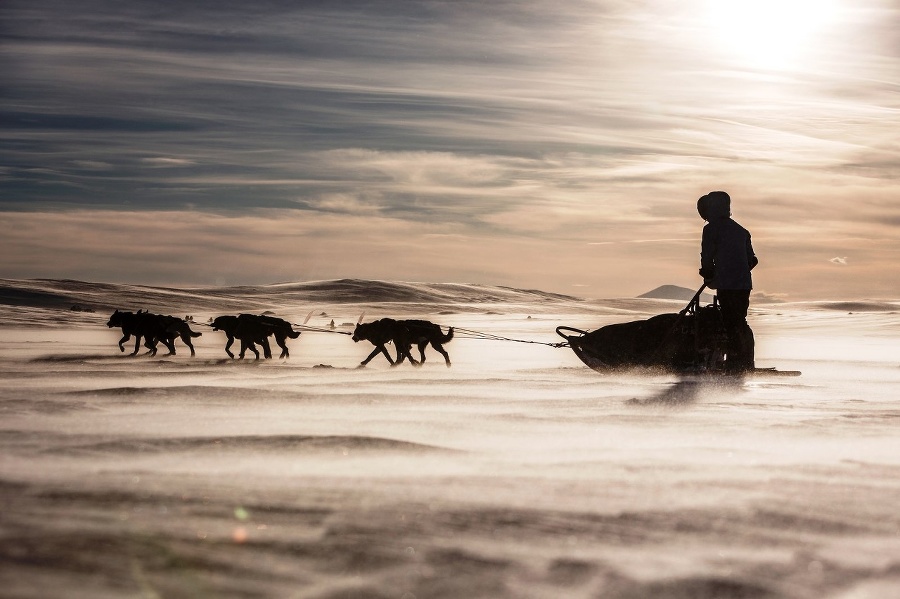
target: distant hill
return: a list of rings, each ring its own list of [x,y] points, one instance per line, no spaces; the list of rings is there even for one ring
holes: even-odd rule
[[[639,298],[654,299],[676,300],[687,302],[691,300],[695,294],[696,290],[686,288],[674,285],[664,285],[638,296]],[[704,303],[710,303],[714,300],[712,295],[704,292],[700,297],[700,301]]]
[[[551,304],[581,304],[584,299],[536,290],[472,284],[393,282],[349,279],[288,283],[256,286],[193,288],[181,289],[138,285],[94,283],[68,280],[14,280],[0,279],[0,306],[57,310],[109,312],[117,308],[128,310],[145,309],[167,313],[222,311],[256,312],[283,309],[287,306],[342,304],[387,305],[392,304],[442,306],[497,304],[520,304],[534,307]]]

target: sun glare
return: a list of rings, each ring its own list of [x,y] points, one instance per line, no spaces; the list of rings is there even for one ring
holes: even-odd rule
[[[805,58],[828,42],[819,35],[838,19],[839,0],[709,0],[708,22],[724,49],[750,67],[770,69],[785,69],[795,67]]]

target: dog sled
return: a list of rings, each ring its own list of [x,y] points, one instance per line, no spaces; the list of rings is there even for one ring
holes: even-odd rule
[[[662,314],[643,320],[608,325],[590,332],[567,326],[558,326],[556,331],[584,364],[600,373],[638,369],[683,374],[799,376],[800,371],[780,371],[774,368],[755,368],[738,372],[729,368],[727,351],[728,341],[719,304],[715,296],[711,305],[701,305],[700,297],[706,286],[704,285],[696,293],[685,308],[677,313]]]

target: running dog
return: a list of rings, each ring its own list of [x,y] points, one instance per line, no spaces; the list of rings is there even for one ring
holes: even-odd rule
[[[270,332],[268,327],[260,326],[252,319],[252,315],[243,314],[238,316],[229,315],[216,317],[212,323],[213,330],[226,332],[227,340],[225,351],[233,360],[234,356],[230,349],[236,339],[241,340],[241,346],[239,358],[243,359],[248,349],[255,354],[255,359],[259,360],[259,352],[256,348],[257,343],[262,346],[265,358],[268,359],[272,357],[270,346],[267,338]]]
[[[440,326],[429,321],[419,320],[397,320],[386,318],[370,322],[357,325],[352,338],[354,342],[368,339],[376,348],[361,362],[359,367],[365,367],[377,354],[382,353],[392,366],[400,365],[406,357],[414,366],[425,362],[424,348],[430,343],[433,348],[443,355],[447,366],[451,366],[450,357],[442,345],[453,339],[453,328],[450,327],[446,336],[441,330]],[[414,344],[418,346],[421,358],[420,362],[416,361],[411,354],[411,349]],[[391,341],[395,345],[397,354],[396,359],[392,358],[386,347]]]
[[[289,351],[286,344],[286,338],[296,339],[301,335],[301,331],[293,331],[291,323],[280,318],[264,315],[254,316],[262,325],[269,327],[276,342],[282,350],[280,357],[282,359],[289,357]],[[245,317],[251,315],[241,315]]]
[[[261,345],[266,359],[272,358],[271,350],[268,340],[268,336],[274,336],[277,344],[282,350],[280,358],[289,358],[289,351],[286,345],[286,338],[297,339],[302,332],[293,330],[290,323],[282,319],[264,315],[241,314],[237,316],[219,316],[212,322],[214,330],[221,330],[226,333],[228,340],[224,350],[230,357],[235,358],[230,349],[235,339],[241,340],[241,350],[239,356],[243,360],[247,349],[253,352],[258,360],[259,353],[254,345]]]
[[[429,344],[444,357],[446,366],[450,368],[451,364],[449,355],[442,345],[454,339],[454,327],[449,327],[446,335],[443,334],[439,325],[425,320],[404,320],[400,322],[405,326],[406,337],[405,341],[409,343],[406,353],[412,363],[416,364],[409,352],[412,345],[417,345],[420,355],[420,365],[426,361],[424,350]],[[397,362],[398,364],[403,361],[402,353]]]
[[[176,355],[176,350],[174,344],[175,339],[179,337],[190,348],[191,356],[195,356],[195,349],[191,341],[192,337],[200,337],[202,333],[192,331],[188,323],[184,320],[176,317],[159,315],[140,310],[136,313],[116,310],[111,316],[107,324],[108,328],[121,327],[123,335],[118,344],[121,351],[125,352],[124,343],[134,336],[135,340],[135,348],[131,355],[136,355],[139,351],[141,337],[150,356],[155,356],[157,352],[157,343],[162,342],[170,352],[166,355]]]
[[[118,345],[121,352],[125,352],[124,344],[133,337],[135,338],[135,345],[134,350],[130,355],[135,356],[140,348],[141,340],[148,331],[146,325],[150,323],[145,317],[146,312],[138,311],[137,313],[126,311],[121,311],[117,309],[111,316],[107,324],[108,328],[121,328],[124,336],[119,340]],[[153,347],[147,339],[147,348],[152,351]]]
[[[159,324],[164,330],[164,337],[159,338],[170,350],[170,355],[175,355],[174,340],[179,337],[182,341],[190,350],[192,357],[196,355],[195,349],[190,339],[202,336],[202,333],[191,330],[188,322],[183,319],[177,317],[165,315],[157,315],[156,317]],[[152,355],[156,354],[155,343],[152,351]]]

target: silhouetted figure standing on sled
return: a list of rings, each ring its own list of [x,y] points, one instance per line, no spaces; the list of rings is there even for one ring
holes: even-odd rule
[[[751,270],[759,263],[752,247],[750,233],[731,218],[731,198],[725,191],[714,191],[698,199],[697,208],[700,215],[706,222],[702,234],[700,274],[709,288],[715,289],[728,339],[726,366],[727,370],[740,372],[754,369],[754,337],[746,319],[749,306],[749,298],[752,287]]]

